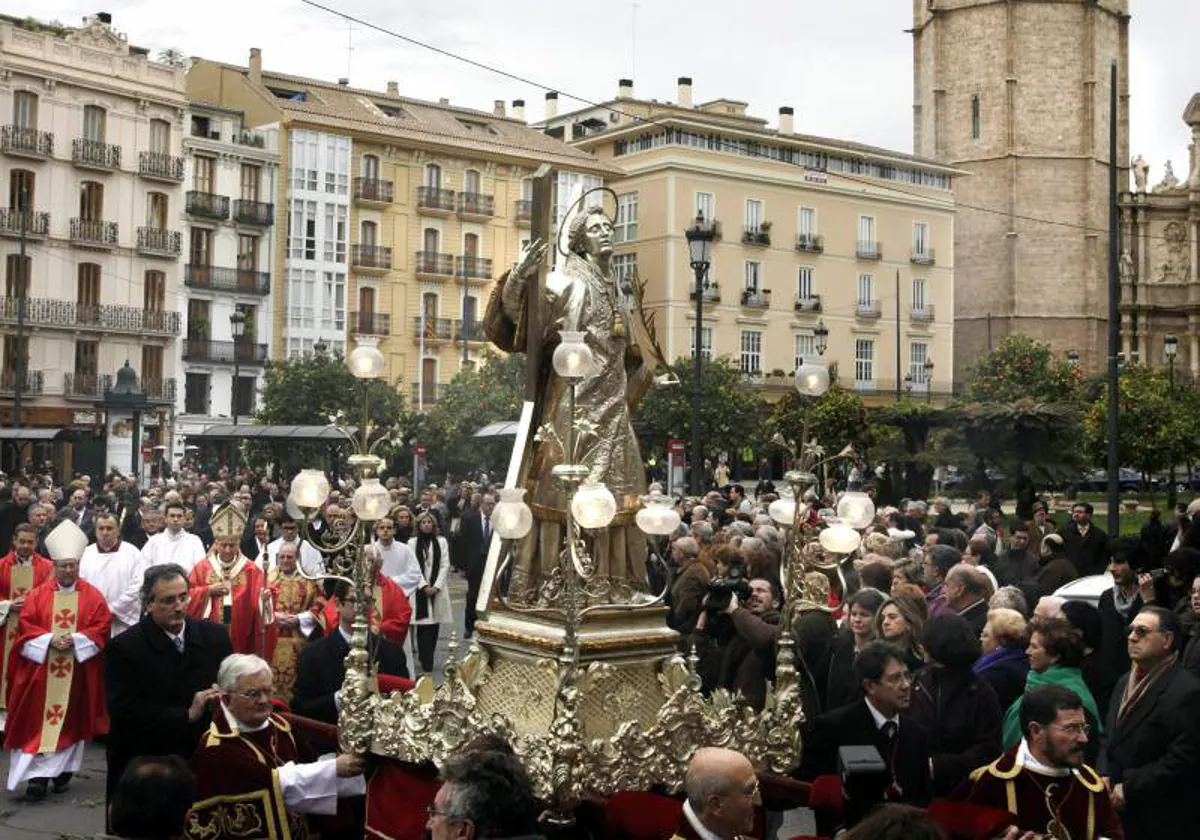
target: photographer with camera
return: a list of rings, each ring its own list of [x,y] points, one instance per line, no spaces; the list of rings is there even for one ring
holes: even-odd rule
[[[711,583],[705,611],[697,626],[698,631],[712,623],[719,626],[724,623],[731,632],[722,633],[725,642],[715,649],[717,668],[715,686],[741,693],[751,707],[761,712],[765,703],[766,683],[774,678],[775,647],[781,618],[782,596],[778,583],[764,579],[718,578]]]
[[[700,547],[696,539],[689,535],[675,540],[671,548],[671,558],[675,571],[670,591],[670,611],[667,624],[681,634],[681,645],[686,650],[689,638],[694,631],[704,607],[704,599],[711,582],[709,572],[700,558]]]

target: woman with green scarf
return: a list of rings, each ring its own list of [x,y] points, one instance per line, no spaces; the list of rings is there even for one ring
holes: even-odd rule
[[[1096,703],[1083,678],[1080,668],[1085,649],[1081,633],[1062,618],[1043,619],[1036,617],[1032,623],[1030,641],[1027,651],[1030,667],[1025,689],[1048,684],[1059,685],[1076,693],[1083,702],[1088,723],[1097,734],[1101,731],[1102,724]],[[1003,726],[1003,747],[1006,751],[1017,745],[1022,739],[1019,716],[1022,698],[1018,697],[1007,710]],[[1089,754],[1098,749],[1098,739],[1090,738],[1088,746]]]

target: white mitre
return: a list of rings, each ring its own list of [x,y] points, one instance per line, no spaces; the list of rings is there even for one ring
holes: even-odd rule
[[[79,560],[88,544],[88,538],[82,529],[73,521],[65,518],[47,536],[45,540],[47,551],[53,560],[71,559]]]

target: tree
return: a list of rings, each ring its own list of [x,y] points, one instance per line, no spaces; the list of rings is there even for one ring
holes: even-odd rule
[[[894,405],[884,407],[872,415],[872,423],[896,429],[899,434],[881,441],[882,445],[872,447],[873,460],[887,462],[893,471],[893,490],[908,498],[922,499],[929,498],[934,470],[939,460],[929,444],[932,430],[951,424],[957,419],[957,412],[936,408],[925,402],[906,399]],[[903,487],[898,486],[900,476],[896,473],[897,468],[903,473]]]
[[[1010,335],[1003,338],[998,346],[974,365],[968,377],[967,402],[1013,402],[1020,399],[1031,399],[1037,402],[1054,403],[1072,402],[1078,398],[1082,378],[1079,369],[1068,360],[1055,358],[1049,345],[1023,335]]]
[[[861,449],[867,434],[867,415],[861,397],[854,391],[843,388],[835,383],[820,397],[815,399],[803,397],[792,389],[775,405],[767,422],[768,435],[773,438],[777,433],[786,441],[797,441],[801,434],[805,409],[808,403],[808,439],[817,441],[830,455],[850,443]]]

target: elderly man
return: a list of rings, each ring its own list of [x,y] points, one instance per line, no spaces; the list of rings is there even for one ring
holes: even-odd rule
[[[298,531],[298,525],[295,520],[286,517],[280,524],[280,537],[272,541],[267,547],[267,552],[273,563],[280,545],[286,542],[295,544],[299,550],[299,560],[304,571],[310,575],[320,575],[325,573],[324,560],[320,552],[307,540],[301,540]],[[261,569],[261,563],[258,559],[259,565]]]
[[[38,802],[45,798],[51,778],[56,792],[64,792],[82,764],[84,743],[108,731],[109,719],[104,697],[102,660],[98,656],[109,640],[111,617],[102,592],[79,578],[80,556],[85,552],[86,534],[70,520],[63,520],[47,538],[54,565],[54,578],[30,592],[22,606],[12,662],[8,715],[4,745],[11,753],[8,789],[13,791],[23,780],[28,782],[25,799]]]
[[[199,537],[185,530],[185,507],[180,503],[168,503],[164,510],[166,530],[149,537],[142,551],[146,566],[172,563],[180,566],[189,572],[204,558],[206,551]]]
[[[944,583],[944,590],[947,606],[955,613],[963,617],[968,623],[974,637],[978,638],[987,620],[989,587],[986,579],[978,569],[966,563],[961,563],[951,568],[947,574]]]
[[[711,578],[708,570],[700,560],[700,547],[693,537],[682,537],[674,542],[671,551],[672,560],[677,571],[671,587],[671,609],[668,620],[671,627],[680,633],[680,648],[686,651],[690,645],[690,636],[695,631]]]
[[[278,564],[270,569],[267,581],[267,586],[272,602],[274,622],[267,627],[264,659],[268,660],[276,677],[277,698],[290,704],[296,678],[299,655],[323,613],[325,602],[318,583],[303,577],[297,569],[297,547],[291,543],[283,543],[276,556]]]
[[[17,525],[13,537],[13,550],[0,560],[0,632],[4,633],[0,648],[0,702],[0,728],[3,727],[9,680],[8,671],[11,651],[17,634],[20,615],[27,593],[53,576],[53,564],[49,559],[36,553],[37,531],[31,523]]]
[[[432,840],[482,840],[486,838],[532,838],[538,836],[537,823],[538,807],[528,775],[520,763],[511,753],[496,749],[483,749],[452,757],[443,767],[441,774],[443,782],[428,810],[427,829]]]
[[[111,629],[112,636],[116,637],[137,623],[140,617],[139,593],[144,569],[144,561],[141,553],[134,545],[120,540],[117,517],[108,513],[98,513],[93,520],[96,542],[85,549],[79,564],[79,576],[103,593],[112,616]]]
[[[215,538],[214,551],[194,567],[189,575],[190,597],[188,612],[194,618],[204,618],[227,626],[234,652],[245,653],[262,650],[265,643],[262,631],[265,611],[269,604],[262,571],[239,552],[239,545],[245,519],[239,508],[233,504],[227,504],[212,516],[211,525]]]
[[[69,504],[61,510],[58,517],[60,521],[67,519],[74,521],[91,539],[93,531],[93,509],[88,503],[89,493],[85,486],[75,486],[72,490],[70,495]]]
[[[30,506],[28,516],[29,524],[33,525],[37,532],[37,553],[43,556],[47,555],[45,544],[45,539],[52,527],[53,505],[45,503],[37,503]]]
[[[689,763],[685,778],[686,800],[683,807],[682,818],[672,840],[730,840],[749,835],[753,828],[756,806],[761,805],[759,783],[753,766],[743,754],[728,749],[706,747],[697,750]]]
[[[365,794],[364,758],[350,754],[317,758],[308,753],[302,740],[298,743],[286,721],[271,713],[271,700],[275,692],[273,675],[267,662],[254,655],[232,654],[223,661],[218,672],[219,704],[210,727],[190,763],[196,778],[196,800],[188,819],[188,835],[213,840],[232,840],[245,837],[244,827],[255,822],[261,827],[251,837],[305,837],[305,814],[336,814],[338,798]]]
[[[940,616],[954,613],[947,603],[944,588],[945,578],[951,569],[961,561],[961,555],[954,547],[938,544],[926,546],[923,559],[923,573],[926,581],[930,588],[926,596],[930,619]]]

